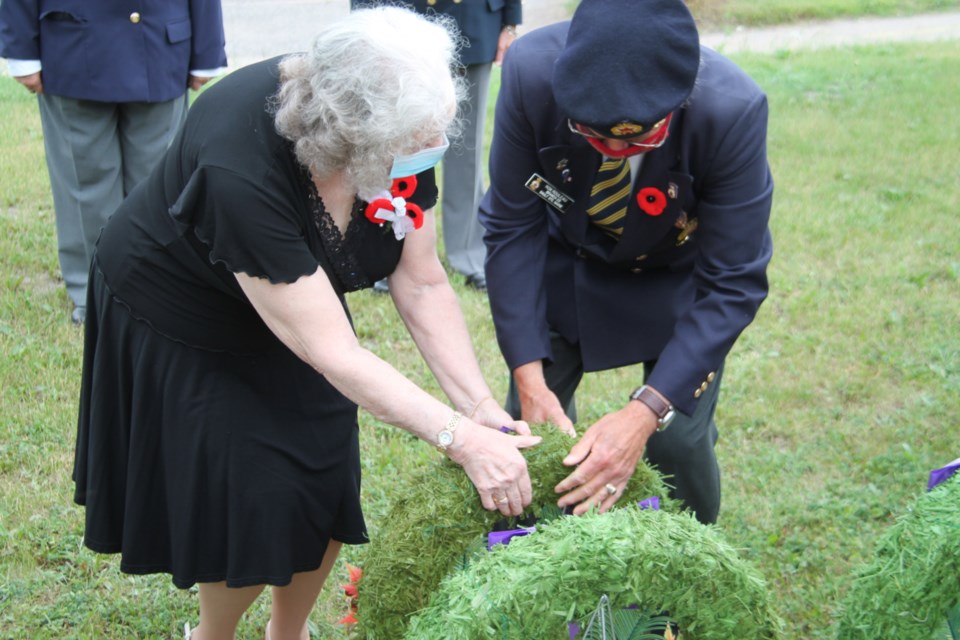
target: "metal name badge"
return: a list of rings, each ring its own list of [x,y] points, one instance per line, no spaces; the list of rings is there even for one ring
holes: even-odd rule
[[[562,213],[564,213],[574,201],[571,197],[562,192],[543,178],[540,174],[534,173],[530,177],[525,184],[526,187],[550,205]]]

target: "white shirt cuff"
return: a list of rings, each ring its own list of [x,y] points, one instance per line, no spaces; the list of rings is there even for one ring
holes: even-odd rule
[[[14,77],[20,77],[32,75],[42,70],[41,60],[27,60],[7,59],[7,66],[9,74]]]
[[[191,70],[190,75],[197,77],[202,77],[211,78],[216,77],[222,74],[226,70],[226,66],[213,69],[205,69]]]

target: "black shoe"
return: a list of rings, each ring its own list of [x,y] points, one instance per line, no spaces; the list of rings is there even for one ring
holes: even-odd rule
[[[467,286],[475,289],[484,293],[487,289],[485,274],[481,273],[477,273],[466,276],[466,282]]]
[[[85,321],[86,313],[86,308],[81,306],[75,306],[72,312],[71,317],[71,322],[75,325],[83,325]]]
[[[373,290],[379,293],[389,293],[389,286],[386,278],[374,282]]]

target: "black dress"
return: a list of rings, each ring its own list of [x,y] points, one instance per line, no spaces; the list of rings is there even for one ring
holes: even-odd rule
[[[121,570],[132,574],[170,572],[177,587],[224,580],[231,587],[288,584],[293,573],[318,569],[330,538],[353,545],[367,540],[361,507],[357,408],[316,371],[296,357],[267,328],[243,294],[233,274],[240,272],[285,284],[323,268],[345,307],[344,292],[368,287],[395,269],[403,245],[389,228],[365,220],[360,202],[343,237],[324,210],[306,170],[297,163],[290,143],[276,134],[268,104],[278,85],[277,58],[239,70],[206,91],[192,107],[185,127],[152,175],[131,194],[105,226],[91,267],[75,466],[76,502],[86,506],[85,545],[98,552],[122,553]],[[407,199],[428,210],[437,201],[433,170],[417,175],[417,192]]]

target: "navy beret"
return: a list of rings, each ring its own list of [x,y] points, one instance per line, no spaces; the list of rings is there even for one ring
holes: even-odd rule
[[[557,104],[573,122],[589,127],[612,138],[627,138],[643,133],[682,105],[692,92],[698,72],[700,58],[699,37],[694,19],[682,0],[582,0],[572,17],[566,43],[555,63],[552,82]]]

